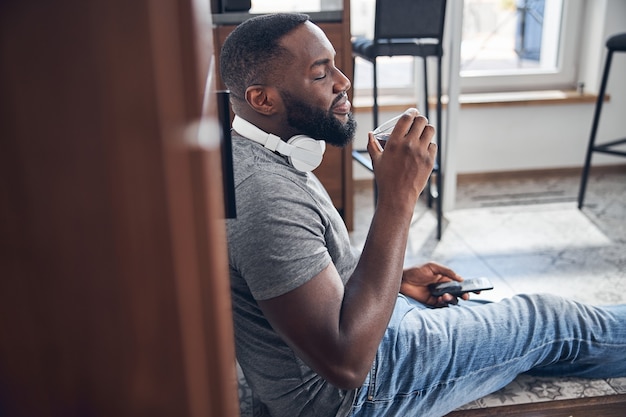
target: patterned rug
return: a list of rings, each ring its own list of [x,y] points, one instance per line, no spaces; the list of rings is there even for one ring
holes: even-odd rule
[[[475,409],[500,406],[550,401],[594,397],[621,394],[626,394],[626,378],[597,379],[565,378],[556,378],[536,377],[528,375],[520,375],[507,386],[496,392],[467,404],[459,408],[460,410]]]

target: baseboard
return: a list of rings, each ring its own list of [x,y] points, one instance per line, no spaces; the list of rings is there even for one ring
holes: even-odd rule
[[[494,181],[494,178],[505,180],[526,178],[530,179],[548,177],[562,176],[566,177],[582,175],[582,167],[569,167],[567,168],[539,169],[527,170],[503,171],[472,173],[462,173],[457,175],[457,183],[462,184],[468,182]],[[591,166],[591,172],[596,174],[609,173],[626,173],[626,164],[614,164],[610,165]]]
[[[582,175],[582,167],[576,167],[574,168],[563,168],[543,169],[504,171],[485,172],[475,173],[463,173],[457,175],[457,184],[462,185],[467,183],[486,182],[491,182],[495,179],[502,180],[522,179],[523,178],[529,179],[551,177],[561,176],[565,177],[578,176]],[[591,166],[591,174],[626,173],[626,164],[614,164],[612,165],[607,165]],[[369,190],[373,185],[373,180],[369,178],[361,178],[353,180],[354,191]]]

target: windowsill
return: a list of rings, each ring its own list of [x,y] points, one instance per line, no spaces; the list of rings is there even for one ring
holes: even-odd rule
[[[597,94],[581,93],[574,90],[545,90],[537,91],[461,94],[459,100],[461,108],[520,106],[553,105],[568,104],[595,103],[597,99]],[[410,97],[385,95],[378,98],[379,108],[390,111],[403,111],[408,106],[416,106],[415,98]],[[371,111],[373,102],[371,96],[361,98],[354,98],[353,104],[356,111]],[[429,108],[434,108],[437,100],[432,96],[429,100]],[[442,104],[444,109],[449,99],[445,94],[442,98]],[[609,95],[605,95],[605,102],[610,99]]]

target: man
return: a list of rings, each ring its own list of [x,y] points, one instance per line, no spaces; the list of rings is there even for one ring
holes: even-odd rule
[[[278,14],[253,18],[240,25],[223,44],[220,74],[230,90],[234,114],[233,150],[238,218],[227,221],[229,256],[237,354],[237,358],[251,387],[274,416],[441,416],[463,404],[503,387],[520,373],[533,369],[537,373],[603,377],[626,375],[623,352],[626,347],[626,306],[597,309],[552,296],[519,296],[501,302],[469,307],[470,302],[447,295],[435,298],[427,288],[430,283],[463,279],[452,270],[434,263],[403,270],[404,255],[413,208],[430,175],[437,150],[432,141],[434,130],[415,108],[405,111],[383,150],[370,133],[368,145],[378,189],[377,205],[362,254],[353,252],[345,226],[319,181],[309,172],[319,161],[325,143],[342,147],[351,141],[356,127],[346,95],[351,83],[334,65],[335,50],[321,30],[301,14]]]

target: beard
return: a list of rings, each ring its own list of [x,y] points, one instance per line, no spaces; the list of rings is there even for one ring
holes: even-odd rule
[[[331,145],[339,147],[343,147],[352,142],[356,131],[356,121],[352,113],[348,113],[348,121],[344,124],[336,118],[331,110],[326,111],[316,108],[284,91],[280,92],[287,110],[287,120],[289,125],[297,130],[302,134],[310,137],[316,140],[322,140]]]

